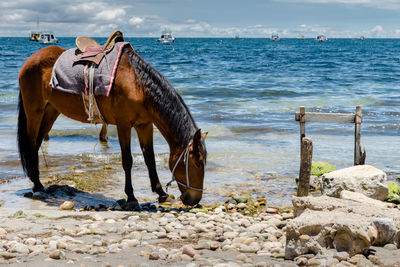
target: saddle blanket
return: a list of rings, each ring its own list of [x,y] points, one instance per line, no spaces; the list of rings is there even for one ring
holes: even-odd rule
[[[80,52],[76,47],[63,52],[57,60],[53,68],[50,82],[50,86],[54,89],[56,89],[70,93],[77,94],[82,94],[83,92],[88,95],[88,91],[85,87],[84,69],[86,65],[91,63],[87,61],[81,61],[75,62],[76,57]],[[108,96],[110,92],[114,82],[117,67],[124,47],[131,44],[128,42],[117,42],[114,47],[113,50],[106,54],[98,66],[96,66],[94,72],[94,94]]]

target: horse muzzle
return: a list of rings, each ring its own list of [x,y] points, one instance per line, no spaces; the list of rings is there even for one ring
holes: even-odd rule
[[[186,191],[180,196],[181,200],[184,205],[193,206],[199,203],[202,197],[202,192],[195,191],[189,190],[187,191]]]

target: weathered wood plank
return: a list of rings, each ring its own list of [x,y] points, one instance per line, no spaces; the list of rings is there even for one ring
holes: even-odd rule
[[[332,113],[320,113],[306,112],[304,116],[305,123],[306,122],[319,122],[338,123],[355,123],[355,114]],[[302,117],[300,112],[296,112],[296,121],[300,121],[301,117]]]
[[[355,121],[355,136],[354,155],[354,165],[362,165],[362,161],[364,161],[365,163],[365,157],[362,152],[360,143],[361,133],[362,113],[361,106],[357,106],[356,108]],[[364,159],[362,159],[363,157],[364,157]]]
[[[297,192],[297,196],[301,197],[303,196],[307,196],[309,192],[310,183],[310,179],[312,160],[313,146],[311,138],[305,137],[302,139],[301,146],[301,155],[300,168],[298,185]]]

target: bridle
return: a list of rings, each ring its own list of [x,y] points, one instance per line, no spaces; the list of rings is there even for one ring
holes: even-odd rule
[[[172,178],[166,185],[166,192],[168,192],[168,187],[173,183],[171,182],[176,181],[176,183],[188,189],[192,189],[198,191],[203,192],[203,188],[198,188],[190,186],[189,179],[189,169],[188,171],[189,163],[189,150],[192,143],[192,141],[191,141],[186,148],[182,151],[175,164],[172,170]],[[184,158],[185,168],[186,180],[186,184],[182,183],[177,180],[176,179],[174,175],[175,170],[178,164],[182,158]],[[186,161],[185,159],[186,157]]]

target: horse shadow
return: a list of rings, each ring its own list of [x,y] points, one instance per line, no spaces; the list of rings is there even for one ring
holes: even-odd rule
[[[95,194],[79,190],[73,187],[66,185],[52,185],[45,189],[45,192],[38,192],[34,193],[29,189],[20,190],[16,192],[19,195],[46,203],[47,205],[59,207],[66,201],[74,202],[74,209],[93,211],[106,211],[110,210],[115,211],[126,211],[126,199],[121,199],[117,200],[100,194]],[[155,203],[148,202],[146,203],[141,203],[142,211],[156,211],[161,209],[153,204]]]

